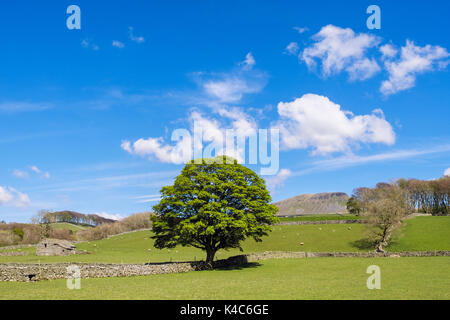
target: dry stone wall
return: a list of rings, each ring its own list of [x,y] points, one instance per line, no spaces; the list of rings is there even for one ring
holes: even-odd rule
[[[0,251],[0,256],[25,256],[29,254],[28,252],[20,251],[8,251],[4,252]]]
[[[323,224],[360,224],[365,223],[365,221],[361,219],[355,219],[351,220],[329,220],[309,221],[287,221],[278,223],[277,225],[302,225]]]
[[[0,264],[0,281],[30,281],[60,279],[67,279],[74,273],[68,272],[68,267],[75,265],[79,268],[81,278],[125,277],[130,276],[140,276],[169,273],[178,273],[208,269],[209,268],[205,263],[201,262],[161,263],[135,264],[97,264],[75,263],[33,264],[28,264],[10,263]],[[213,268],[220,268],[241,266],[251,262],[270,259],[297,258],[334,257],[360,257],[364,258],[377,257],[418,257],[441,256],[450,256],[450,251],[427,251],[425,252],[408,252],[384,253],[368,252],[364,253],[356,252],[268,252],[234,256],[224,260],[218,260],[213,263]]]

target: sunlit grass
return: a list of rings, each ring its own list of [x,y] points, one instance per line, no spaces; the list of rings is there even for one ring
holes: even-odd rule
[[[266,299],[441,299],[450,299],[450,272],[449,274],[450,257],[423,257],[421,258],[318,258],[267,260],[245,268],[229,270],[197,271],[179,274],[168,274],[122,278],[109,278],[81,279],[81,290],[71,290],[67,289],[65,280],[42,281],[29,283],[0,282],[0,299],[253,299],[257,300]],[[369,276],[366,272],[368,265],[378,265],[381,271],[381,290],[369,290],[365,285]]]

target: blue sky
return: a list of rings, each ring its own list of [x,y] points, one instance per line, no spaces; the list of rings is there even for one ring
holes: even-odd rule
[[[0,55],[0,220],[27,222],[39,209],[60,210],[64,209],[119,217],[150,209],[157,201],[160,188],[170,183],[183,166],[167,159],[176,144],[169,139],[175,129],[192,129],[193,120],[197,120],[216,133],[228,128],[247,130],[276,128],[280,130],[280,160],[277,176],[265,176],[275,201],[303,193],[338,191],[351,192],[353,188],[401,178],[439,179],[450,166],[449,118],[450,76],[449,1],[412,2],[407,1],[317,1],[308,3],[299,1],[80,1],[26,1],[3,4],[0,13],[2,48]],[[68,30],[66,8],[73,3],[81,8],[81,30]],[[366,8],[373,3],[381,8],[381,29],[368,30]]]

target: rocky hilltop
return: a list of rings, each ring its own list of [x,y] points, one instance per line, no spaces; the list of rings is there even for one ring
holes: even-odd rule
[[[340,192],[327,192],[329,193],[306,194],[300,195],[274,203],[279,209],[279,216],[299,215],[314,214],[322,214],[345,213],[347,212],[346,207],[346,203],[349,197],[346,193]]]

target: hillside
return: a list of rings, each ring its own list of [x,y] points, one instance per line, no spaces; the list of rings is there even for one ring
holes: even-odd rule
[[[347,213],[346,207],[346,203],[349,197],[346,193],[340,192],[330,192],[328,193],[304,194],[274,203],[279,209],[278,215],[283,216],[297,215],[318,214]]]
[[[48,212],[43,216],[42,222],[56,223],[65,222],[74,224],[91,226],[95,226],[107,223],[112,223],[117,220],[114,220],[102,217],[96,214],[84,214],[72,211],[65,210],[67,211]]]
[[[73,262],[98,263],[135,263],[200,260],[205,258],[205,253],[197,248],[178,246],[172,249],[155,249],[151,231],[146,230],[123,234],[101,240],[80,242],[76,244],[77,250],[85,250],[91,253],[84,255],[58,256],[36,256],[36,247],[30,247],[19,249],[12,249],[28,252],[28,255],[20,256],[0,256],[0,263],[14,262],[19,263],[36,263]],[[243,253],[239,249],[221,250],[217,253],[217,258],[221,259],[240,254],[271,251],[341,252],[365,252],[373,249],[364,245],[364,240],[366,236],[364,225],[360,224],[324,224],[322,225],[276,225],[268,237],[264,237],[262,242],[256,242],[252,239],[246,239],[242,244]],[[418,217],[407,220],[393,237],[393,243],[389,248],[389,252],[450,250],[450,233],[448,232],[450,223],[450,216],[444,217],[428,216],[430,217]]]

